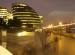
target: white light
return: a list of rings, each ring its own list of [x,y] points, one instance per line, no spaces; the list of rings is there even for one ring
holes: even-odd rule
[[[63,26],[62,22],[59,22],[59,25],[62,26]]]
[[[42,32],[42,29],[38,29],[34,30],[37,31]]]
[[[24,25],[20,27],[24,28],[27,26]]]
[[[16,35],[18,36],[25,36],[26,32],[24,31],[25,32],[21,32]]]
[[[43,16],[39,16],[39,18],[43,18]]]
[[[47,27],[48,28],[53,28],[53,24],[52,24]]]
[[[46,27],[42,27],[42,29],[46,29]]]
[[[17,36],[34,36],[34,32],[28,32],[25,31],[18,33]]]
[[[26,6],[28,5],[22,4],[18,4],[22,6]]]

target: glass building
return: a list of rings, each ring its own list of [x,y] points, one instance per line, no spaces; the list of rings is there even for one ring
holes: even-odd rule
[[[7,16],[7,12],[8,13],[6,8],[0,7],[0,17],[2,18]]]
[[[4,21],[7,25],[8,21],[8,17],[7,19],[8,13],[8,12],[6,8],[2,7],[0,7],[0,25],[3,24]]]
[[[32,27],[36,29],[37,28],[41,27],[41,22],[42,24],[41,20],[43,19],[40,19],[39,15],[35,12],[36,11],[32,9],[32,8],[25,4],[18,3],[14,3],[13,5],[12,3],[12,7],[13,19],[17,19],[20,20],[21,24],[21,27],[26,28],[27,27],[28,28]]]

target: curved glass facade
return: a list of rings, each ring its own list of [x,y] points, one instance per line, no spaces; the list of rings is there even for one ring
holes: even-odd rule
[[[30,7],[24,4],[22,4],[16,3],[12,5],[12,11],[14,20],[15,19],[19,19],[21,21],[22,25],[22,27],[26,27],[27,24],[31,24],[33,28],[34,26],[36,28],[40,27],[41,23],[41,21],[38,14],[34,11],[36,10],[34,10]]]

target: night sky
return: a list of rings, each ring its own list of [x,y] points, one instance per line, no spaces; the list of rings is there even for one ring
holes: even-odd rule
[[[59,22],[59,21],[64,22],[68,22],[66,23],[70,22],[68,23],[73,22],[75,22],[75,0],[0,0],[0,6],[6,7],[10,12],[11,10],[11,4],[17,2],[18,2],[22,3],[20,2],[28,4],[30,7],[35,8],[33,9],[37,11],[36,12],[40,15],[44,16],[45,24],[45,25],[48,24],[54,23],[55,24]]]

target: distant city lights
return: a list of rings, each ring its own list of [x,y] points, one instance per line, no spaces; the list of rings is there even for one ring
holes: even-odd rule
[[[43,29],[50,28],[54,28],[63,27],[73,25],[75,25],[75,23],[65,24],[64,24],[61,22],[59,22],[59,24],[55,26],[52,24],[46,27],[43,27]]]
[[[53,28],[53,24],[51,24],[46,28]]]
[[[61,22],[59,22],[59,26],[62,26],[64,24]]]

